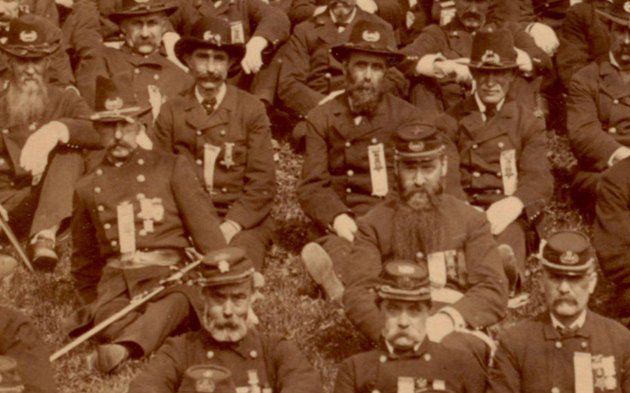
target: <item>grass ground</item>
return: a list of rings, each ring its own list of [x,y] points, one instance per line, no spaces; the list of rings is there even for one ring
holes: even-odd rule
[[[299,345],[315,367],[321,372],[327,393],[332,391],[337,363],[347,356],[368,348],[369,344],[355,332],[340,308],[322,300],[308,278],[299,260],[299,252],[306,239],[307,220],[300,210],[295,197],[295,187],[301,167],[301,158],[292,152],[288,143],[279,144],[278,176],[279,190],[273,215],[277,223],[276,240],[267,261],[265,272],[266,279],[265,298],[256,306],[263,331],[283,333]],[[69,278],[68,244],[67,240],[63,259],[54,274],[29,274],[24,270],[19,270],[10,281],[3,283],[0,292],[0,303],[12,305],[30,316],[53,349],[58,349],[66,343],[61,327],[61,320],[77,307]],[[112,376],[101,376],[88,371],[84,358],[92,348],[91,344],[84,344],[54,364],[61,393],[126,393],[126,386],[142,365],[143,361],[132,361]],[[575,161],[567,149],[566,139],[549,132],[549,157],[556,179],[556,192],[553,200],[546,208],[542,227],[543,234],[558,228],[579,228],[588,230],[588,226],[573,207],[567,189],[568,171]],[[529,274],[524,288],[532,294],[532,299],[528,305],[511,313],[502,326],[512,323],[541,310],[541,299],[536,280],[540,270],[532,257],[529,262]],[[600,283],[597,294],[592,300],[592,306],[599,311],[610,312],[608,302],[609,286]]]

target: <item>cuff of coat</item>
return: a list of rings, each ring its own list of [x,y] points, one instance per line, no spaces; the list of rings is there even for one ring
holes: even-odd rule
[[[466,326],[466,322],[460,312],[458,311],[454,308],[450,306],[449,306],[442,308],[439,312],[447,315],[452,319],[454,328],[456,331],[459,330],[464,329]]]

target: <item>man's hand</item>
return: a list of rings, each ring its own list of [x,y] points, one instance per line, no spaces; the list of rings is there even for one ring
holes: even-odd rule
[[[498,235],[506,229],[508,225],[515,221],[520,215],[524,207],[522,201],[518,198],[513,196],[509,196],[494,203],[487,209],[486,214],[491,226],[491,231],[493,235]]]
[[[28,137],[21,152],[20,159],[20,166],[32,174],[33,177],[37,177],[45,171],[48,161],[48,157],[51,151],[56,147],[59,142],[67,143],[69,139],[69,131],[66,125],[58,121],[51,121],[41,127]]]
[[[227,244],[229,244],[235,235],[239,233],[242,229],[240,225],[239,224],[235,222],[230,220],[227,220],[220,224],[220,230],[221,230],[223,234]]]
[[[356,5],[364,11],[373,14],[377,12],[378,10],[378,6],[374,0],[356,0]]]
[[[536,22],[529,25],[526,29],[528,33],[534,40],[537,46],[544,51],[547,55],[552,56],[554,55],[560,44],[558,38],[556,34],[552,28],[546,25],[541,23]]]
[[[441,342],[444,337],[451,333],[455,330],[455,326],[452,318],[448,315],[442,312],[439,312],[428,318],[426,326],[427,336],[429,340],[437,343]]]
[[[340,89],[342,90],[337,90],[333,91],[326,96],[318,102],[318,105],[322,105],[329,101],[330,101],[339,95],[343,93],[344,93],[345,89]]]
[[[517,53],[517,57],[516,62],[520,71],[524,73],[531,73],[533,70],[533,66],[531,58],[526,52],[521,49],[514,47],[514,48]]]
[[[268,42],[265,38],[258,36],[254,36],[246,43],[246,51],[243,60],[241,61],[241,65],[243,69],[246,74],[257,73],[261,68],[263,64],[262,57],[262,51],[268,46]]]
[[[356,233],[358,228],[354,219],[347,214],[343,213],[335,217],[333,224],[333,229],[338,236],[347,240],[353,243],[355,233]]]
[[[445,76],[455,78],[456,82],[461,83],[468,83],[472,80],[472,76],[469,69],[467,65],[459,63],[468,59],[460,59],[456,60],[436,60],[434,64],[434,72],[437,78]]]
[[[612,154],[608,162],[610,167],[611,166],[612,166],[618,162],[628,157],[630,157],[630,148],[629,148],[625,146],[621,146]]]

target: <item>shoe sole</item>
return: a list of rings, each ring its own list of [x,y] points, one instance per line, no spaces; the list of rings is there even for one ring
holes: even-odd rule
[[[343,295],[344,287],[334,271],[333,263],[330,257],[320,245],[315,243],[310,243],[305,245],[301,253],[302,260],[308,273],[313,280],[324,289],[327,298],[333,301],[339,301]]]
[[[33,258],[32,264],[34,269],[45,272],[53,272],[57,266],[58,260],[58,256],[46,255],[41,255]]]

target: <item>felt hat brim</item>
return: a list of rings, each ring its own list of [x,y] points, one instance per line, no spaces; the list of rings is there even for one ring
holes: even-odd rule
[[[128,122],[130,118],[136,118],[141,116],[147,113],[151,110],[150,106],[146,107],[135,107],[123,108],[118,110],[110,111],[97,111],[92,114],[88,119],[94,122],[107,123],[124,121]]]
[[[377,49],[346,43],[342,45],[336,46],[330,49],[330,51],[333,57],[340,62],[343,62],[353,52],[367,53],[380,56],[386,58],[386,61],[389,67],[395,66],[405,59],[405,55],[394,51]]]
[[[605,18],[615,23],[623,25],[630,26],[630,18],[617,16],[613,14],[607,12],[603,10],[597,9],[596,12]]]
[[[457,63],[468,66],[469,68],[476,69],[492,71],[492,70],[501,71],[517,68],[520,66],[516,62],[504,63],[496,65],[480,62],[463,62],[457,61]]]
[[[231,59],[235,60],[235,62],[239,62],[245,53],[245,47],[241,44],[229,44],[217,45],[213,43],[196,38],[188,37],[183,37],[175,44],[174,51],[176,56],[181,62],[185,64],[184,56],[191,53],[196,49],[202,48],[211,49],[219,49],[227,52]]]
[[[178,5],[174,4],[164,4],[162,6],[150,9],[143,8],[139,8],[135,10],[129,10],[114,12],[109,15],[109,19],[118,24],[119,24],[122,19],[133,16],[137,16],[151,14],[160,12],[164,12],[168,15],[172,14],[178,9]]]

